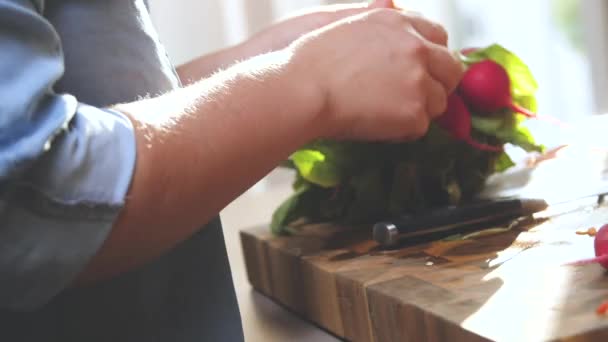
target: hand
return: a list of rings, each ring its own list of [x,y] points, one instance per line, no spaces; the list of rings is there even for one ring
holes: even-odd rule
[[[371,3],[341,4],[317,7],[313,9],[308,9],[302,12],[296,13],[269,27],[259,32],[243,43],[247,56],[251,56],[266,52],[279,50],[284,48],[303,35],[339,20],[353,15],[360,14],[375,8],[394,8],[393,0],[375,0]]]
[[[323,126],[323,137],[374,140],[392,140],[415,139],[425,134],[431,120],[444,112],[447,104],[447,97],[456,87],[463,72],[463,66],[447,49],[447,34],[441,26],[419,16],[389,9],[376,9],[362,14],[341,20],[309,34],[294,42],[288,49],[293,53],[291,65],[299,76],[293,82],[310,82],[319,93],[318,98],[322,99],[319,105],[318,123]]]

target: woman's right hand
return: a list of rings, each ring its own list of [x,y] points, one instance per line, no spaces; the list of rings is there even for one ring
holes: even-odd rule
[[[456,87],[464,70],[463,66],[447,48],[447,33],[441,26],[417,15],[392,9],[376,9],[365,13],[344,19],[306,35],[293,43],[287,50],[292,54],[289,66],[296,76],[292,76],[294,81],[310,85],[318,100],[315,112],[319,137],[342,139],[383,140],[390,141],[415,139],[425,134],[431,120],[445,112],[447,97]]]

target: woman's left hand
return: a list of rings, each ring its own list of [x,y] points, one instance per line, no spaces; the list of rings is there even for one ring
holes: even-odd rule
[[[364,3],[342,4],[323,6],[300,12],[290,16],[275,24],[270,26],[254,35],[247,41],[243,43],[248,51],[248,54],[254,55],[267,52],[279,50],[286,47],[301,36],[309,32],[330,24],[336,21],[350,16],[355,15],[377,8],[395,8],[392,0],[375,0],[370,3]]]

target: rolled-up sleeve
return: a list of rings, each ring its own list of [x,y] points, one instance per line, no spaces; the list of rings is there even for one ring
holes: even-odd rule
[[[60,40],[52,25],[42,16],[43,1],[0,0],[0,309],[31,310],[43,305],[68,286],[103,244],[124,203],[135,164],[135,142],[132,125],[124,115],[106,108],[97,108],[81,103],[71,94],[54,94],[53,85],[64,73],[64,64]]]

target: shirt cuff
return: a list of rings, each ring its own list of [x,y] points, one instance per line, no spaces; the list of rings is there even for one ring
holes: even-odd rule
[[[0,280],[0,307],[16,310],[31,310],[43,305],[69,285],[82,270],[103,244],[124,204],[135,166],[136,152],[134,131],[130,119],[118,112],[80,104],[66,132],[54,140],[51,149],[38,159],[23,177],[0,185]]]

